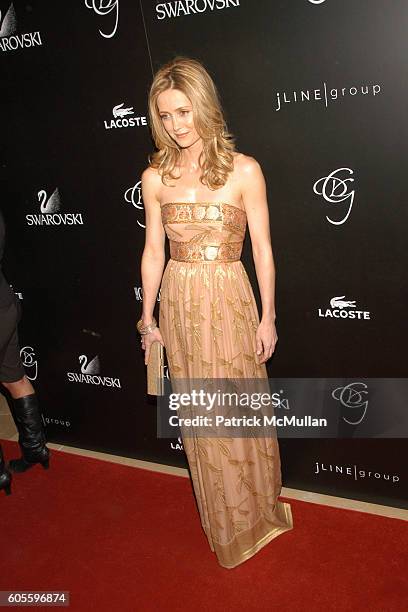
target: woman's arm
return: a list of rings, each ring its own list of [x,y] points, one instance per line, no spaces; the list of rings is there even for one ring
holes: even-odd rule
[[[153,169],[147,168],[142,175],[142,194],[145,210],[146,227],[145,238],[145,244],[141,261],[141,271],[143,295],[143,306],[142,315],[143,323],[146,325],[152,322],[153,314],[158,292],[160,287],[165,261],[165,233],[161,216],[160,203],[156,196],[159,177]]]
[[[260,165],[254,158],[247,156],[242,163],[242,195],[247,217],[252,246],[252,250],[260,292],[262,304],[262,320],[275,321],[276,316],[275,309],[275,279],[276,275],[271,242],[268,205],[267,200],[265,180]]]
[[[246,212],[252,247],[252,251],[261,298],[262,306],[262,314],[256,337],[257,354],[260,355],[260,363],[264,363],[271,357],[278,339],[275,326],[276,313],[275,308],[275,282],[276,274],[270,235],[269,214],[265,180],[259,163],[253,158],[246,155],[241,163],[241,191]]]

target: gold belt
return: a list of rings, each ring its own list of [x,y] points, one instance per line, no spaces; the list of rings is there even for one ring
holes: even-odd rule
[[[223,243],[216,245],[200,245],[189,242],[179,242],[170,240],[170,256],[173,260],[189,262],[221,261],[228,262],[237,261],[241,258],[242,242]]]

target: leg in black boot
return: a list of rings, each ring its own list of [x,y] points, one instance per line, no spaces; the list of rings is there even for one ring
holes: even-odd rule
[[[6,495],[10,495],[11,491],[11,482],[12,478],[11,474],[7,469],[5,465],[2,448],[0,443],[0,491],[4,488]]]
[[[21,459],[10,460],[9,465],[11,471],[16,472],[23,472],[39,462],[47,470],[49,466],[49,458],[50,454],[47,447],[36,394],[35,393],[16,399],[13,398],[12,415],[19,433],[19,443],[22,453]]]

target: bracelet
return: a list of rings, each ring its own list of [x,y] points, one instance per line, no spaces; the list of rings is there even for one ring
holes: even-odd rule
[[[153,317],[152,321],[153,322],[147,325],[143,325],[143,321],[144,320],[140,319],[137,324],[137,328],[138,332],[142,335],[146,335],[152,331],[157,327],[157,322],[155,318]]]

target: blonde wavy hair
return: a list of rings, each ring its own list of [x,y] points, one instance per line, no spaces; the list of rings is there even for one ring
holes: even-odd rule
[[[212,79],[204,67],[199,61],[178,55],[171,61],[161,67],[155,75],[150,89],[148,102],[150,123],[153,138],[157,151],[148,156],[150,167],[157,168],[164,184],[168,185],[168,180],[180,178],[174,175],[175,166],[181,159],[181,149],[169,135],[164,127],[158,111],[157,100],[159,94],[169,89],[177,89],[186,95],[192,104],[195,129],[203,141],[203,149],[199,157],[199,165],[201,169],[200,182],[213,190],[220,188],[226,183],[229,174],[233,169],[233,153],[235,149],[235,141],[233,136],[228,132],[223,113],[217,89]]]

